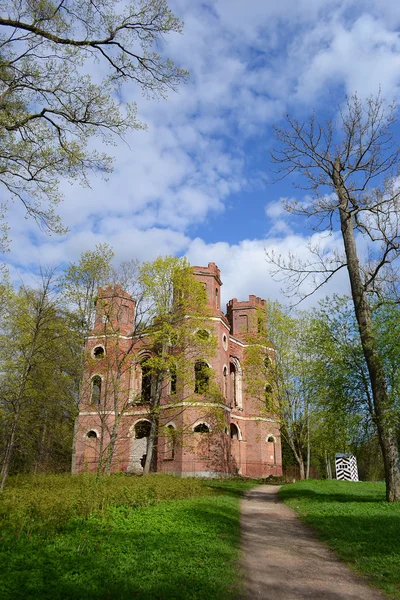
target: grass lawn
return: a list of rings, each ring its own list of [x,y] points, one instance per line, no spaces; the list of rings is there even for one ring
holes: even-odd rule
[[[117,600],[150,599],[200,600],[235,599],[240,592],[240,573],[237,568],[239,535],[239,501],[243,491],[254,486],[256,482],[235,480],[210,482],[180,479],[161,475],[140,478],[115,476],[97,481],[90,475],[77,476],[47,476],[11,478],[9,487],[0,498],[0,598],[14,600],[21,598],[30,600],[103,599]]]
[[[367,577],[372,584],[380,588],[393,598],[400,599],[400,503],[389,504],[385,500],[385,488],[383,483],[358,483],[331,481],[309,481],[283,486],[280,491],[280,498],[287,504],[298,512],[304,522],[312,526],[323,540],[350,566]]]

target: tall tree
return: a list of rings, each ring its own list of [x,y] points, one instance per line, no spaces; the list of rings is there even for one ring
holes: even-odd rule
[[[77,388],[76,356],[79,350],[71,323],[71,315],[60,305],[54,269],[43,273],[39,288],[28,288],[24,286],[17,292],[10,291],[8,295],[7,319],[3,322],[0,347],[0,405],[2,437],[2,460],[0,490],[4,487],[9,471],[18,453],[22,470],[53,464],[48,453],[57,447],[58,457],[65,464],[65,447],[70,445],[70,437],[75,411]]]
[[[96,412],[100,435],[93,447],[97,454],[98,474],[110,474],[117,447],[124,414],[135,406],[147,407],[146,417],[150,422],[144,473],[148,473],[155,465],[158,447],[160,406],[163,399],[168,398],[168,407],[198,400],[198,395],[194,392],[195,366],[196,357],[209,357],[215,345],[213,335],[205,329],[208,312],[204,287],[193,277],[193,272],[186,260],[173,257],[159,257],[154,261],[141,264],[124,264],[113,272],[113,279],[106,288],[100,291],[96,307],[96,321],[85,356],[86,366],[83,393],[83,402],[91,403]],[[206,367],[198,375],[199,393],[214,397],[218,394],[210,373]],[[100,378],[98,398],[93,400],[93,379],[96,375]],[[89,437],[87,443],[88,447],[93,445]]]
[[[114,143],[114,136],[145,127],[136,117],[136,104],[120,102],[126,83],[132,82],[147,96],[165,96],[168,89],[173,89],[187,78],[187,72],[159,54],[160,43],[167,33],[182,31],[182,23],[170,11],[165,0],[0,0],[0,44],[1,50],[0,73],[0,178],[4,197],[20,199],[26,210],[46,231],[63,232],[60,221],[54,210],[61,197],[59,180],[62,176],[88,185],[87,172],[110,172],[112,163],[110,156],[90,147],[90,138],[97,135],[104,144]],[[98,63],[97,76],[91,77]]]
[[[158,420],[161,400],[173,372],[179,388],[176,398],[181,402],[184,396],[188,399],[193,396],[194,364],[196,358],[210,355],[213,351],[214,343],[213,336],[204,329],[209,311],[207,304],[205,291],[201,283],[194,278],[191,267],[186,260],[173,257],[160,257],[154,261],[143,264],[140,271],[140,280],[143,290],[143,298],[147,306],[147,323],[142,332],[146,340],[145,345],[150,353],[144,363],[153,381],[150,398],[149,408],[151,427],[148,439],[144,474],[149,473],[154,459],[155,444],[158,434]],[[199,393],[211,394],[215,392],[206,366],[201,375]],[[205,335],[194,335],[199,331]]]
[[[99,287],[103,286],[112,280],[113,269],[111,263],[114,256],[113,249],[106,243],[96,245],[95,249],[83,252],[77,264],[70,263],[60,278],[60,291],[66,302],[74,313],[76,320],[75,332],[80,341],[81,350],[76,357],[78,372],[78,392],[76,400],[76,410],[79,411],[79,404],[82,393],[81,387],[87,352],[87,337],[93,326],[96,307],[96,299]],[[75,423],[72,444],[72,456],[71,471],[75,473],[75,462],[76,452],[75,447],[76,441],[77,419]]]
[[[279,257],[270,256],[280,271],[286,273],[291,290],[298,290],[304,282],[311,282],[313,291],[320,287],[341,269],[346,268],[349,276],[352,299],[371,386],[376,427],[385,467],[386,495],[388,501],[400,501],[400,476],[395,414],[388,390],[384,365],[372,323],[371,295],[383,295],[389,284],[396,280],[400,250],[399,239],[399,195],[396,177],[400,153],[400,148],[393,138],[392,127],[395,120],[394,108],[385,106],[381,96],[377,95],[362,103],[356,95],[351,98],[336,119],[318,122],[314,114],[306,123],[287,117],[287,128],[276,128],[277,149],[272,152],[272,159],[277,163],[281,177],[297,171],[304,177],[313,194],[306,203],[288,203],[287,208],[291,213],[311,218],[315,230],[332,232],[339,225],[345,251],[328,254],[317,247],[312,248],[313,258],[308,262],[297,260],[292,256],[287,263]],[[370,260],[363,261],[363,255],[359,249],[359,243],[370,245]]]
[[[278,302],[267,302],[265,311],[260,309],[258,317],[260,323],[265,323],[265,327],[259,327],[259,333],[253,336],[245,353],[246,389],[265,406],[264,411],[278,419],[281,429],[281,434],[289,446],[299,467],[301,479],[305,479],[309,471],[310,455],[310,415],[313,401],[311,388],[309,384],[309,356],[307,352],[306,336],[308,325],[307,315],[297,316],[290,316]],[[267,348],[272,348],[273,352],[269,354]]]

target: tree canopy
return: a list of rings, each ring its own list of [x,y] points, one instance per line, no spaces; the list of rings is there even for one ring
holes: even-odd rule
[[[123,100],[123,85],[131,81],[147,96],[165,97],[168,89],[174,89],[187,78],[187,72],[159,53],[160,43],[167,33],[182,31],[182,22],[170,12],[165,0],[52,0],[0,0],[0,182],[3,188],[3,210],[10,199],[18,199],[24,204],[27,214],[35,219],[44,230],[59,233],[63,231],[62,225],[54,210],[61,197],[59,184],[62,177],[88,184],[88,171],[108,173],[112,167],[111,157],[90,144],[91,136],[98,136],[103,145],[113,143],[114,137],[145,126],[137,118],[136,102]]]

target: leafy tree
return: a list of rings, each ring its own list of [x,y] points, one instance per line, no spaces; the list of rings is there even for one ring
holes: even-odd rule
[[[113,279],[108,287],[99,294],[96,307],[97,315],[96,326],[92,334],[96,336],[96,344],[101,342],[104,350],[98,357],[86,350],[86,372],[83,402],[88,400],[87,395],[92,393],[89,383],[100,372],[102,379],[100,397],[91,410],[95,409],[100,430],[100,440],[96,443],[98,474],[109,474],[117,448],[124,414],[135,406],[145,406],[150,423],[144,472],[148,473],[155,465],[158,446],[160,407],[162,399],[168,397],[168,404],[170,408],[181,403],[198,400],[198,394],[220,399],[220,392],[213,383],[210,370],[201,368],[201,389],[195,389],[195,361],[199,358],[203,359],[212,355],[214,344],[213,335],[205,329],[208,312],[204,288],[193,276],[192,270],[186,260],[173,257],[160,258],[140,265],[136,263],[124,264],[113,272]],[[124,305],[135,302],[135,319],[129,332],[122,329]],[[142,386],[131,390],[132,365],[140,365]],[[181,437],[185,431],[174,431],[174,435]]]
[[[362,103],[357,96],[351,97],[337,119],[319,122],[314,115],[303,124],[288,116],[286,128],[276,128],[278,147],[271,153],[281,177],[296,172],[303,176],[312,195],[306,203],[288,203],[287,208],[292,214],[307,216],[316,231],[333,232],[339,225],[345,251],[329,253],[318,247],[311,248],[312,256],[310,261],[297,260],[293,255],[286,261],[270,254],[270,258],[277,266],[280,274],[286,276],[290,291],[304,293],[304,285],[310,283],[312,292],[319,288],[341,269],[346,269],[350,279],[351,294],[371,389],[374,415],[385,468],[387,501],[400,501],[400,484],[399,455],[396,431],[396,413],[388,390],[385,366],[374,329],[372,317],[372,298],[383,298],[386,294],[396,292],[398,258],[400,253],[399,238],[399,196],[396,176],[400,153],[400,148],[393,138],[392,127],[395,119],[393,106],[386,108],[380,94]],[[369,246],[368,259],[364,260],[359,244]]]
[[[76,407],[78,412],[82,391],[82,383],[87,351],[87,337],[94,324],[95,308],[98,288],[104,285],[111,280],[113,271],[111,263],[114,256],[113,249],[106,243],[97,245],[93,251],[86,251],[82,253],[79,262],[75,264],[71,263],[65,270],[60,279],[60,291],[65,301],[75,316],[75,333],[81,343],[81,350],[77,353],[76,358],[78,373]],[[73,473],[75,472],[76,442],[77,422],[76,420],[74,430],[72,446],[72,459],[71,468]]]
[[[265,411],[274,415],[279,421],[281,428],[281,434],[289,446],[300,469],[300,478],[304,480],[308,476],[310,461],[310,424],[312,401],[312,389],[309,383],[309,356],[307,351],[306,338],[308,325],[307,316],[290,316],[278,302],[267,302],[265,312],[260,310],[259,321],[265,323],[265,329],[261,328],[258,334],[251,339],[245,353],[246,386],[250,393],[265,407]],[[267,348],[272,348],[273,352],[269,356]]]
[[[44,229],[53,232],[62,232],[63,228],[54,210],[60,199],[59,179],[63,177],[88,185],[88,171],[106,173],[111,170],[111,157],[89,146],[91,137],[97,135],[104,144],[113,144],[114,136],[145,127],[137,118],[136,104],[119,101],[124,91],[124,85],[130,82],[139,87],[146,96],[165,97],[167,89],[173,89],[187,78],[187,72],[159,54],[160,41],[168,33],[182,31],[182,23],[170,11],[165,0],[0,0],[0,181],[9,198],[19,198],[27,211]],[[97,78],[92,77],[91,72],[98,63]]]
[[[3,489],[10,469],[14,462],[19,464],[19,469],[26,470],[54,467],[57,461],[64,464],[69,461],[72,426],[76,408],[77,384],[79,373],[76,369],[76,358],[80,351],[71,322],[72,316],[59,302],[54,269],[43,273],[40,287],[33,289],[22,286],[18,293],[9,288],[7,295],[6,319],[2,323],[0,347],[0,416],[2,439],[1,457],[2,461],[0,490]]]
[[[144,263],[140,270],[140,280],[143,291],[143,298],[148,308],[146,325],[142,330],[145,341],[145,347],[149,352],[148,357],[143,363],[148,369],[153,381],[149,407],[151,427],[147,445],[146,461],[144,467],[144,474],[149,472],[154,460],[155,445],[158,434],[160,403],[171,377],[171,373],[175,373],[177,384],[176,401],[195,399],[193,391],[209,396],[220,397],[220,393],[212,383],[211,373],[202,364],[197,390],[194,380],[195,359],[208,357],[213,353],[214,345],[213,335],[205,330],[209,314],[204,287],[193,276],[192,270],[187,260],[173,257],[160,257],[152,262]]]

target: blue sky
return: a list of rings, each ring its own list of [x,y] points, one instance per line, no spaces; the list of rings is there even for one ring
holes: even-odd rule
[[[280,199],[287,197],[304,198],[305,192],[291,188],[291,181],[269,184],[272,176],[268,153],[274,142],[272,125],[281,125],[286,112],[302,119],[314,109],[323,119],[329,106],[335,109],[346,95],[357,91],[361,98],[376,93],[379,87],[387,101],[398,100],[400,88],[400,3],[371,0],[358,1],[294,0],[211,0],[207,3],[188,0],[169,0],[170,9],[185,22],[183,35],[167,36],[164,53],[191,72],[190,82],[164,101],[146,100],[134,86],[125,87],[124,98],[137,101],[139,117],[147,123],[148,130],[130,133],[127,145],[121,142],[111,149],[115,156],[115,170],[107,182],[93,177],[91,190],[63,183],[64,201],[58,210],[70,231],[63,237],[49,237],[39,232],[33,222],[26,220],[21,205],[11,205],[9,213],[12,244],[7,259],[12,275],[26,277],[37,265],[78,260],[81,252],[105,240],[114,247],[117,261],[133,258],[148,260],[162,254],[186,255],[193,264],[217,263],[222,273],[224,302],[233,297],[244,299],[251,293],[266,297],[282,299],[280,285],[271,278],[265,258],[265,247],[286,255],[289,251],[304,257],[312,235],[303,222],[284,213]],[[320,295],[347,290],[347,276],[342,272]],[[340,243],[334,234],[323,243],[334,248]]]

